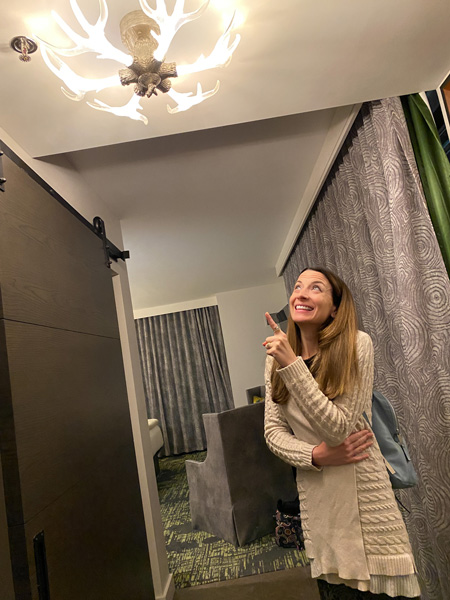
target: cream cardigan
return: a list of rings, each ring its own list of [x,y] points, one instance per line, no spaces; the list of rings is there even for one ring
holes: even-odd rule
[[[369,458],[354,464],[316,468],[312,463],[312,449],[323,440],[331,446],[340,445],[350,433],[365,428],[364,411],[371,417],[371,401],[373,381],[373,349],[370,336],[358,331],[357,348],[361,382],[354,390],[331,401],[321,391],[301,357],[289,366],[278,370],[290,394],[287,404],[280,405],[273,402],[271,392],[271,374],[273,358],[268,356],[266,364],[265,436],[269,449],[285,461],[297,467],[297,479],[306,552],[310,560],[312,576],[324,579],[331,583],[342,583],[359,590],[396,596],[416,597],[420,595],[413,558],[405,526],[397,504],[377,441],[368,449]]]

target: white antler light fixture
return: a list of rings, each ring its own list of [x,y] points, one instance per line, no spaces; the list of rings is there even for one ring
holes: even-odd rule
[[[90,90],[96,92],[119,85],[125,86],[134,85],[134,94],[126,105],[118,107],[110,106],[97,99],[86,103],[93,108],[148,123],[148,119],[138,111],[142,110],[140,100],[145,96],[150,97],[158,92],[166,93],[176,104],[175,108],[167,107],[170,113],[184,111],[214,95],[219,90],[219,80],[213,90],[203,92],[200,83],[197,84],[197,93],[178,93],[172,87],[172,78],[228,65],[241,38],[237,34],[231,42],[235,14],[209,56],[201,55],[195,63],[188,65],[178,65],[174,62],[165,62],[167,52],[176,33],[183,25],[200,17],[208,7],[209,0],[205,1],[195,12],[184,13],[184,0],[177,0],[172,15],[168,14],[164,0],[156,0],[156,8],[151,8],[146,0],[139,0],[141,8],[126,15],[120,22],[121,39],[130,54],[118,50],[106,39],[105,28],[108,15],[106,0],[100,0],[100,15],[96,24],[92,25],[87,21],[75,0],[69,0],[73,11],[87,38],[73,31],[56,12],[52,11],[52,17],[74,44],[71,48],[58,47],[39,38],[42,57],[50,70],[64,82],[63,92],[71,99],[81,101]],[[97,58],[114,60],[125,66],[115,75],[100,79],[87,79],[76,74],[61,57],[70,57],[90,52],[97,53]]]

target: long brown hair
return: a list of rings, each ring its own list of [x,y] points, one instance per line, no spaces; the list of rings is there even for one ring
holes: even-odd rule
[[[302,272],[310,270],[322,273],[328,280],[332,288],[333,303],[337,310],[335,318],[330,317],[323,325],[319,332],[319,349],[313,360],[310,369],[321,390],[328,398],[333,399],[349,390],[358,381],[358,368],[356,346],[357,328],[357,318],[354,300],[348,287],[341,279],[330,271],[320,267],[307,267]],[[272,395],[274,402],[281,404],[287,402],[289,396],[287,388],[276,370],[281,366],[274,360],[271,377],[272,387]],[[300,357],[302,351],[300,329],[289,314],[287,333],[288,340],[296,355]]]

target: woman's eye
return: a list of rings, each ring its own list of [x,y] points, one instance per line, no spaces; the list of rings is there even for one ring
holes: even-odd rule
[[[321,289],[318,285],[314,285],[313,288],[313,289],[317,291],[321,291]]]

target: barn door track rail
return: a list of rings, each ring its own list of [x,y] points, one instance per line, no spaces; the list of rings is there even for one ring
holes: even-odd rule
[[[105,264],[110,268],[112,261],[125,260],[130,257],[129,251],[121,250],[107,238],[106,233],[105,224],[101,217],[95,216],[92,224],[86,219],[72,206],[61,196],[2,141],[0,139],[0,191],[4,192],[7,181],[3,174],[3,168],[2,157],[4,154],[18,166],[22,169],[45,190],[87,227],[102,240],[105,254]]]

